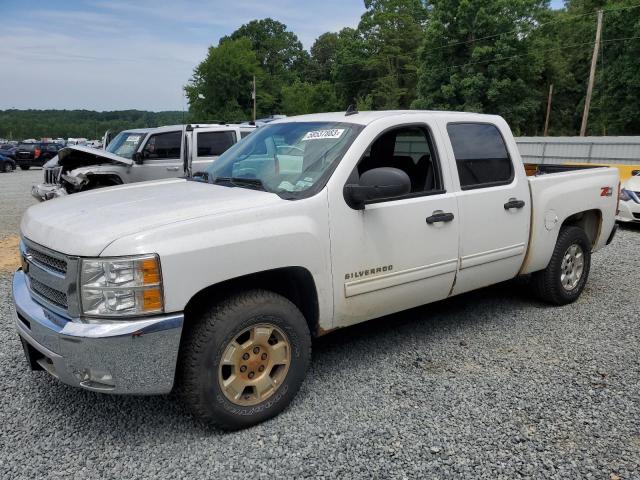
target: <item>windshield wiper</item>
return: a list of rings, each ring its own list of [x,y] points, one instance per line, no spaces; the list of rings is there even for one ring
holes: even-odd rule
[[[214,184],[223,183],[229,183],[235,186],[252,188],[257,190],[266,191],[262,182],[260,179],[247,178],[239,177],[216,177],[213,181]]]

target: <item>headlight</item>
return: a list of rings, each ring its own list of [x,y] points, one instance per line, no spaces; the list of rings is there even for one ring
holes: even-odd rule
[[[163,312],[164,307],[162,289],[162,282],[159,258],[155,254],[136,257],[82,259],[81,272],[81,298],[82,314],[89,316],[113,317],[122,316],[145,315]]]
[[[629,193],[626,189],[622,188],[620,192],[620,200],[623,201],[628,201],[632,199]]]

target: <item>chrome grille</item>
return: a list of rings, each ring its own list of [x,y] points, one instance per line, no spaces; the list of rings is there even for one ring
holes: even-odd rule
[[[63,167],[57,166],[58,167],[48,168],[44,169],[44,182],[47,184],[58,184],[61,171]]]
[[[30,283],[32,291],[42,297],[46,300],[58,306],[66,309],[68,306],[67,295],[44,284],[33,278],[30,278]]]
[[[61,274],[66,274],[67,268],[67,262],[63,260],[58,259],[39,251],[33,249],[27,246],[26,252],[27,256],[34,262],[44,267],[55,271]]]
[[[19,248],[23,258],[23,269],[29,281],[29,288],[35,299],[55,313],[72,317],[80,316],[80,311],[77,284],[79,258],[66,255],[35,243],[24,237]]]

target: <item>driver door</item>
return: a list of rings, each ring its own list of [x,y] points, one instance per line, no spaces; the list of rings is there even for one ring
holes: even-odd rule
[[[382,131],[369,147],[350,177],[349,184],[366,170],[382,167],[394,167],[405,171],[411,179],[411,193],[403,197],[380,201],[366,205],[364,210],[354,210],[347,205],[339,188],[333,189],[329,202],[334,302],[334,327],[346,326],[445,298],[451,293],[458,264],[458,238],[459,230],[457,200],[451,191],[451,179],[445,163],[440,161],[439,153],[447,150],[435,141],[441,137],[432,134],[438,128],[425,122]],[[431,221],[441,217],[437,213],[449,213],[448,220]]]
[[[131,170],[131,182],[135,182],[178,177],[184,175],[184,166],[181,158],[182,146],[182,130],[171,131],[153,134],[149,136],[142,150],[143,158],[143,163],[134,165]]]

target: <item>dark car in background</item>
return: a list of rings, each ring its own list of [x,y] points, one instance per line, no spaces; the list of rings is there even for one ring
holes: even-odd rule
[[[6,143],[8,144],[0,144],[0,155],[11,158],[11,159],[15,161],[16,157],[15,158],[15,153],[17,149],[17,146],[10,144]]]
[[[18,145],[15,154],[17,165],[23,170],[27,170],[33,166],[42,167],[47,161],[56,156],[61,146],[52,142],[36,142],[34,143],[22,143]]]
[[[0,172],[3,172],[8,173],[16,169],[16,162],[11,158],[0,154]]]

